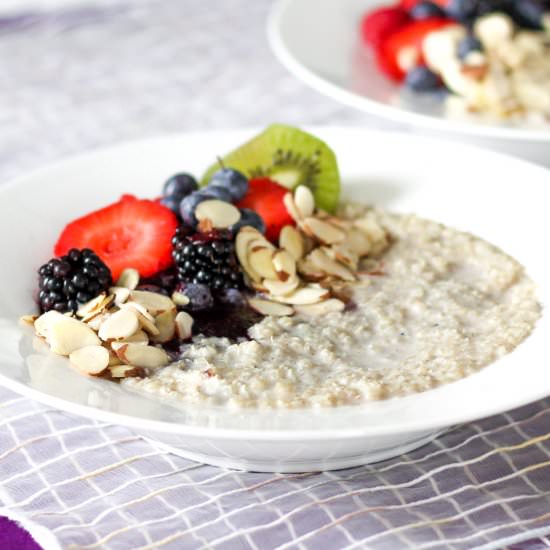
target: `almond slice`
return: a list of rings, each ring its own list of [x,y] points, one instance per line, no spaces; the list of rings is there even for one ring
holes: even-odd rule
[[[332,298],[333,299],[328,299],[319,303],[307,305],[296,305],[295,308],[296,313],[309,316],[320,316],[325,315],[332,312],[339,312],[344,310],[345,306],[344,302],[340,300]]]
[[[322,243],[325,244],[332,244],[344,241],[346,237],[346,232],[339,228],[327,222],[311,217],[303,219],[301,226],[309,235],[314,237]]]
[[[283,282],[296,275],[296,262],[289,252],[285,250],[279,250],[273,254],[272,259],[272,264],[276,272],[277,278]]]
[[[133,290],[138,286],[140,279],[140,274],[136,269],[132,268],[125,268],[121,273],[118,279],[115,284],[115,286],[120,287],[124,287],[128,289]]]
[[[119,310],[111,315],[100,325],[98,333],[100,339],[104,341],[126,339],[139,330],[139,324],[136,312],[127,309],[125,310]]]
[[[326,274],[310,261],[307,257],[300,260],[297,265],[298,271],[302,277],[309,281],[319,281],[325,278]]]
[[[371,246],[370,241],[368,237],[364,232],[357,228],[351,228],[348,232],[346,240],[346,244],[350,249],[361,257],[366,255],[370,252]]]
[[[84,318],[97,311],[101,311],[101,307],[106,297],[106,293],[101,293],[96,297],[89,301],[79,306],[76,312],[76,317]]]
[[[101,345],[101,341],[93,330],[81,321],[61,315],[61,318],[57,320],[49,326],[47,340],[53,353],[66,356],[79,349],[88,346],[97,346]]]
[[[145,375],[144,371],[140,368],[128,365],[120,365],[118,366],[110,366],[108,370],[111,377],[117,379],[133,377],[144,377]]]
[[[156,343],[164,343],[170,341],[174,337],[176,330],[175,324],[176,312],[175,307],[174,309],[164,312],[158,315],[155,320],[155,324],[158,330],[159,330],[159,334],[153,337],[152,341]]]
[[[118,366],[116,365],[121,365],[122,363],[116,354],[113,349],[109,349],[109,367]]]
[[[354,220],[354,226],[361,230],[368,237],[371,244],[381,241],[386,240],[386,233],[382,227],[373,219],[367,216],[359,219]]]
[[[105,311],[100,313],[97,315],[93,315],[88,318],[83,319],[82,321],[93,330],[97,332],[104,321],[109,317],[110,317],[111,313]]]
[[[259,313],[266,316],[287,316],[291,315],[295,312],[292,307],[279,303],[262,299],[254,298],[250,298],[248,301],[250,307]]]
[[[178,306],[185,306],[189,304],[190,302],[189,298],[183,293],[176,291],[172,294],[171,298],[175,305]]]
[[[328,257],[343,264],[347,267],[353,272],[357,271],[359,260],[359,255],[349,248],[346,243],[342,243],[329,247],[323,247],[323,250]]]
[[[216,199],[211,200],[206,200],[198,204],[195,210],[195,216],[198,221],[210,220],[214,228],[227,228],[233,225],[239,221],[241,217],[240,211],[232,204]]]
[[[132,343],[144,345],[149,345],[149,337],[145,331],[138,329],[135,333],[121,341],[124,343]],[[113,346],[114,342],[110,344]]]
[[[130,289],[125,287],[115,287],[117,286],[109,288],[109,293],[114,296],[114,301],[115,305],[119,306],[121,304],[125,303],[128,299],[130,295]]]
[[[305,218],[310,216],[314,213],[315,207],[315,200],[313,195],[311,191],[307,186],[303,185],[299,185],[294,192],[294,204],[301,218]]]
[[[311,261],[311,263],[329,275],[331,275],[347,281],[355,281],[355,276],[348,268],[336,261],[332,259],[326,254],[322,248],[317,248],[310,253],[307,258]]]
[[[296,206],[292,193],[289,192],[285,194],[283,198],[283,202],[289,215],[297,222],[301,221],[301,216]]]
[[[175,322],[176,334],[180,340],[185,340],[189,339],[192,335],[192,328],[194,320],[187,312],[180,312],[176,315]]]
[[[274,296],[273,299],[279,302],[292,305],[304,305],[317,303],[328,298],[330,294],[328,290],[320,287],[315,287],[309,284],[308,286],[300,288],[289,294],[284,296]]]
[[[116,350],[116,354],[122,362],[133,367],[152,368],[157,368],[165,366],[170,362],[169,356],[163,349],[152,346],[145,346],[131,343],[129,344],[124,344]]]
[[[248,257],[248,261],[253,271],[257,273],[263,278],[276,279],[278,278],[272,260],[273,252],[268,248],[258,248],[249,253]]]
[[[262,235],[256,229],[246,226],[239,230],[235,243],[235,248],[238,260],[243,269],[252,280],[258,283],[261,281],[261,276],[251,268],[248,258],[248,252],[249,244]]]
[[[116,296],[112,295],[104,295],[103,299],[97,306],[94,310],[90,311],[87,315],[83,317],[82,322],[89,323],[93,319],[101,315],[107,311],[114,302]]]
[[[19,321],[20,323],[25,325],[34,326],[35,323],[38,318],[38,316],[34,315],[24,315],[20,317]]]
[[[146,318],[151,322],[154,323],[155,317],[149,313],[147,309],[142,305],[137,302],[127,302],[123,304],[120,304],[119,308],[122,310],[130,310],[137,313]]]
[[[138,312],[137,315],[138,320],[141,327],[145,332],[152,336],[158,336],[160,333],[159,329],[156,326],[155,322],[150,320],[149,318]]]
[[[290,225],[285,225],[282,229],[279,236],[279,244],[280,248],[284,249],[297,261],[303,257],[305,249],[305,245],[303,237],[297,229]]]
[[[91,345],[76,350],[69,354],[69,359],[78,369],[86,374],[93,375],[101,374],[109,365],[109,351],[105,348],[99,345]]]
[[[49,334],[51,328],[55,323],[60,321],[64,316],[60,313],[54,310],[51,310],[39,316],[34,323],[34,327],[37,334],[42,337],[47,338]]]
[[[175,306],[170,298],[162,294],[148,291],[132,290],[130,293],[129,302],[134,302],[143,306],[152,316],[156,316],[164,312],[172,309]]]
[[[264,279],[263,284],[265,288],[268,293],[278,296],[282,296],[288,294],[293,291],[297,288],[300,282],[297,276],[289,278],[285,281],[266,279]]]

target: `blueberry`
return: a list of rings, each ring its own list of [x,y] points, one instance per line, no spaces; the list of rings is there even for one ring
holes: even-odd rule
[[[160,203],[169,208],[175,214],[179,217],[180,215],[180,204],[183,199],[173,195],[165,196],[161,199]]]
[[[471,23],[477,14],[477,0],[451,0],[447,8],[447,14],[452,18],[463,23]]]
[[[187,307],[192,310],[195,311],[211,308],[214,302],[212,294],[208,286],[198,283],[187,283],[189,284],[182,285],[178,287],[178,291],[184,293],[190,301]]]
[[[194,177],[186,173],[180,173],[174,175],[166,181],[163,187],[163,197],[173,197],[181,199],[198,189],[198,184]]]
[[[543,16],[545,12],[545,7],[544,2],[537,0],[519,0],[514,3],[512,14],[516,22],[521,26],[533,29],[542,29],[543,21]]]
[[[197,223],[194,213],[196,208],[199,203],[208,200],[217,199],[214,195],[209,194],[207,190],[200,190],[192,193],[183,199],[180,204],[180,214],[183,221],[188,225],[194,227]]]
[[[479,39],[473,35],[469,34],[459,42],[458,49],[458,55],[461,60],[465,59],[470,52],[477,51],[483,51],[483,47]]]
[[[429,69],[423,66],[415,67],[407,73],[405,81],[406,85],[413,90],[419,92],[432,91],[439,88],[441,85],[438,75],[433,72]]]
[[[239,221],[230,228],[230,229],[235,236],[240,228],[246,226],[251,226],[253,227],[262,233],[265,233],[265,224],[262,218],[254,211],[250,209],[244,208],[240,209],[241,217]]]
[[[206,189],[207,192],[222,201],[231,203],[233,199],[231,193],[227,187],[222,187],[218,185],[208,185]]]
[[[411,17],[416,20],[426,19],[436,17],[445,17],[445,12],[441,7],[434,3],[426,0],[420,2],[413,7],[410,12]]]
[[[217,299],[223,304],[244,307],[248,304],[246,298],[240,290],[236,288],[227,288],[217,292]]]
[[[216,186],[227,188],[231,195],[233,201],[235,202],[241,200],[246,194],[248,190],[248,179],[239,171],[229,168],[223,168],[214,173],[207,187]]]

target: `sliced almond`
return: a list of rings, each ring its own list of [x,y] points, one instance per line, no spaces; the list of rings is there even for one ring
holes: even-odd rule
[[[303,219],[301,226],[309,235],[314,237],[323,244],[332,244],[344,241],[346,237],[346,232],[340,228],[330,223],[313,217]]]
[[[289,215],[298,223],[302,218],[299,211],[296,206],[292,193],[289,192],[285,194],[283,198],[283,202]]]
[[[81,371],[90,375],[97,375],[104,371],[109,366],[109,351],[105,348],[99,345],[91,345],[73,351],[69,356],[70,361]]]
[[[248,258],[249,264],[253,271],[257,273],[264,278],[275,279],[278,277],[274,267],[272,259],[273,255],[272,250],[268,248],[258,248],[249,253]]]
[[[240,264],[248,276],[254,281],[258,283],[261,281],[261,277],[250,265],[248,258],[248,252],[249,244],[262,235],[256,229],[246,226],[241,228],[236,237],[235,246],[236,253]]]
[[[303,315],[312,316],[320,316],[325,315],[332,312],[341,312],[345,307],[345,303],[337,299],[332,298],[315,304],[305,305],[296,305],[294,308],[296,312]]]
[[[319,281],[325,278],[326,274],[316,265],[311,262],[307,257],[300,260],[297,265],[298,271],[302,277],[308,281]]]
[[[21,323],[25,325],[34,326],[35,322],[38,318],[38,316],[34,315],[24,315],[19,318],[20,323]]]
[[[62,314],[56,311],[52,310],[43,314],[36,319],[34,323],[34,327],[37,334],[42,337],[47,338],[49,334],[51,327],[57,322],[58,322],[65,317]]]
[[[132,290],[130,293],[129,302],[134,302],[143,306],[151,315],[156,317],[159,314],[172,309],[175,306],[170,298],[162,294],[148,291]]]
[[[347,281],[354,281],[356,276],[346,267],[337,261],[332,259],[326,254],[322,248],[318,248],[309,253],[308,258],[312,264],[329,275],[334,276]]]
[[[155,322],[150,320],[149,317],[147,317],[138,312],[137,315],[138,320],[141,327],[145,332],[152,336],[158,336],[160,333],[159,329],[156,326]]]
[[[329,298],[330,294],[327,289],[319,287],[315,287],[312,285],[308,285],[308,286],[300,288],[291,293],[284,296],[273,296],[273,299],[279,302],[292,305],[300,305],[313,304]]]
[[[345,243],[348,247],[351,250],[357,254],[361,257],[367,255],[370,251],[371,247],[370,240],[366,234],[358,228],[352,228],[348,230],[348,231]]]
[[[153,337],[152,341],[156,343],[164,343],[169,341],[174,337],[176,330],[175,324],[176,312],[177,314],[175,307],[171,310],[167,311],[160,314],[156,317],[155,322],[156,327],[159,331],[159,334]]]
[[[126,310],[127,309],[136,312],[142,316],[146,318],[154,324],[155,318],[144,306],[137,302],[127,302],[123,304],[120,304],[119,308],[122,310]]]
[[[139,283],[140,279],[140,274],[136,269],[132,268],[125,268],[121,273],[117,281],[116,282],[115,286],[119,287],[123,287],[132,290],[136,289]]]
[[[101,309],[101,305],[102,305],[106,297],[106,293],[101,293],[96,297],[89,301],[79,306],[76,312],[77,317],[84,318],[93,313]]]
[[[291,316],[294,312],[293,308],[284,304],[257,298],[250,298],[248,301],[250,307],[259,313],[266,316]]]
[[[176,330],[177,335],[180,340],[184,340],[189,339],[192,335],[192,328],[194,321],[192,317],[186,312],[179,312],[176,316],[175,320]]]
[[[103,295],[103,299],[96,305],[95,309],[89,311],[87,315],[83,317],[82,322],[89,323],[93,319],[99,316],[108,311],[108,310],[114,302],[115,298],[114,295]]]
[[[111,378],[119,379],[133,377],[145,377],[145,372],[141,368],[137,368],[133,366],[129,365],[121,365],[117,366],[110,366],[108,370]]]
[[[277,276],[281,281],[285,281],[290,278],[296,276],[296,262],[289,252],[285,250],[279,250],[273,254],[272,261],[273,266],[275,269]]]
[[[112,314],[106,311],[103,311],[96,315],[92,315],[82,320],[84,322],[93,330],[97,332],[104,321]]]
[[[354,226],[363,231],[369,239],[372,244],[377,242],[386,240],[386,233],[384,230],[375,220],[368,216],[354,220]]]
[[[279,296],[283,296],[295,290],[298,286],[300,281],[299,281],[298,277],[294,276],[289,278],[285,281],[266,279],[263,280],[263,285],[268,293],[274,295]]]
[[[116,365],[121,365],[122,363],[116,354],[113,349],[109,349],[109,367],[118,366]]]
[[[125,303],[128,299],[130,295],[130,289],[125,287],[111,287],[108,292],[114,296],[114,301],[115,305],[119,306],[121,304]]]
[[[123,363],[136,367],[149,368],[158,368],[166,365],[171,361],[168,355],[163,349],[152,346],[141,346],[143,345],[128,343],[130,344],[124,344],[116,350],[116,353]]]
[[[294,192],[294,204],[299,213],[301,218],[305,218],[311,216],[315,209],[315,200],[313,195],[311,191],[307,186],[303,185],[299,185]]]
[[[185,306],[189,304],[190,302],[189,298],[183,293],[176,291],[172,294],[171,298],[175,305],[180,306]]]
[[[195,210],[195,216],[199,222],[203,220],[210,220],[214,228],[227,228],[233,225],[239,221],[241,217],[240,211],[233,204],[219,200],[214,199],[212,200],[206,200],[198,204]]]
[[[62,316],[49,327],[47,339],[52,352],[67,356],[78,349],[89,346],[98,346],[102,343],[95,332],[84,323],[72,318]]]
[[[297,229],[291,225],[287,225],[282,228],[279,237],[279,244],[280,248],[284,249],[297,261],[301,259],[304,255],[305,245],[303,237]]]
[[[98,335],[104,341],[125,339],[131,336],[139,330],[140,326],[137,315],[137,313],[129,309],[123,309],[114,313],[103,322],[99,328]]]
[[[324,247],[323,250],[330,258],[343,264],[353,272],[357,271],[359,260],[359,255],[354,251],[349,248],[346,243],[341,243],[328,247]]]
[[[134,343],[144,345],[148,345],[149,341],[149,337],[145,331],[140,329],[130,336],[121,341],[127,343]],[[114,343],[110,344],[113,345]]]

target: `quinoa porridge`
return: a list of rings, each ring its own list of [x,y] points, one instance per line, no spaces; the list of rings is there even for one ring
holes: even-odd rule
[[[150,373],[149,377],[124,379],[120,384],[129,389],[183,403],[255,408],[286,408],[348,405],[420,392],[468,376],[512,350],[532,331],[540,313],[533,282],[518,262],[482,239],[412,215],[397,215],[378,210],[370,212],[378,223],[388,231],[392,243],[380,256],[375,266],[367,266],[357,282],[349,285],[350,301],[344,311],[313,317],[300,315],[277,317],[268,315],[249,329],[249,339],[235,342],[225,338],[194,337],[179,361]]]

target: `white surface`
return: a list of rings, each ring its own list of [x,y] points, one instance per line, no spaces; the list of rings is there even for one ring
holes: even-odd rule
[[[0,190],[0,230],[11,237],[0,242],[0,253],[3,260],[0,284],[11,291],[0,296],[0,380],[9,388],[53,406],[88,417],[132,427],[135,431],[179,448],[180,453],[213,463],[264,470],[292,471],[323,467],[342,467],[396,454],[416,440],[424,441],[439,429],[516,407],[550,394],[550,371],[540,358],[546,356],[549,320],[544,315],[532,336],[511,354],[472,377],[422,394],[355,407],[323,410],[262,412],[172,407],[122,390],[114,384],[77,375],[60,357],[33,352],[29,331],[23,335],[17,324],[18,316],[34,310],[32,295],[36,268],[47,260],[56,237],[67,221],[112,201],[129,190],[141,196],[156,196],[163,179],[179,169],[199,173],[210,163],[213,153],[228,150],[245,139],[252,132],[228,132],[179,135],[128,144],[86,155],[39,171]],[[550,234],[548,172],[540,167],[488,152],[401,135],[348,129],[314,128],[336,150],[348,195],[404,212],[411,211],[475,233],[504,248],[527,266],[529,273],[539,285],[541,302],[546,305],[550,290],[550,265],[547,255],[540,252],[540,235]]]
[[[368,49],[361,45],[359,37],[359,23],[362,15],[375,6],[387,3],[383,0],[280,0],[274,4],[268,22],[268,35],[274,53],[290,72],[312,87],[339,102],[376,115],[420,129],[438,133],[447,138],[467,138],[472,142],[491,148],[499,149],[540,162],[548,162],[547,147],[550,140],[550,129],[535,129],[493,124],[471,120],[450,119],[443,114],[443,102],[437,97],[408,93],[385,77],[377,68],[374,60]],[[307,19],[307,33],[304,23]]]

